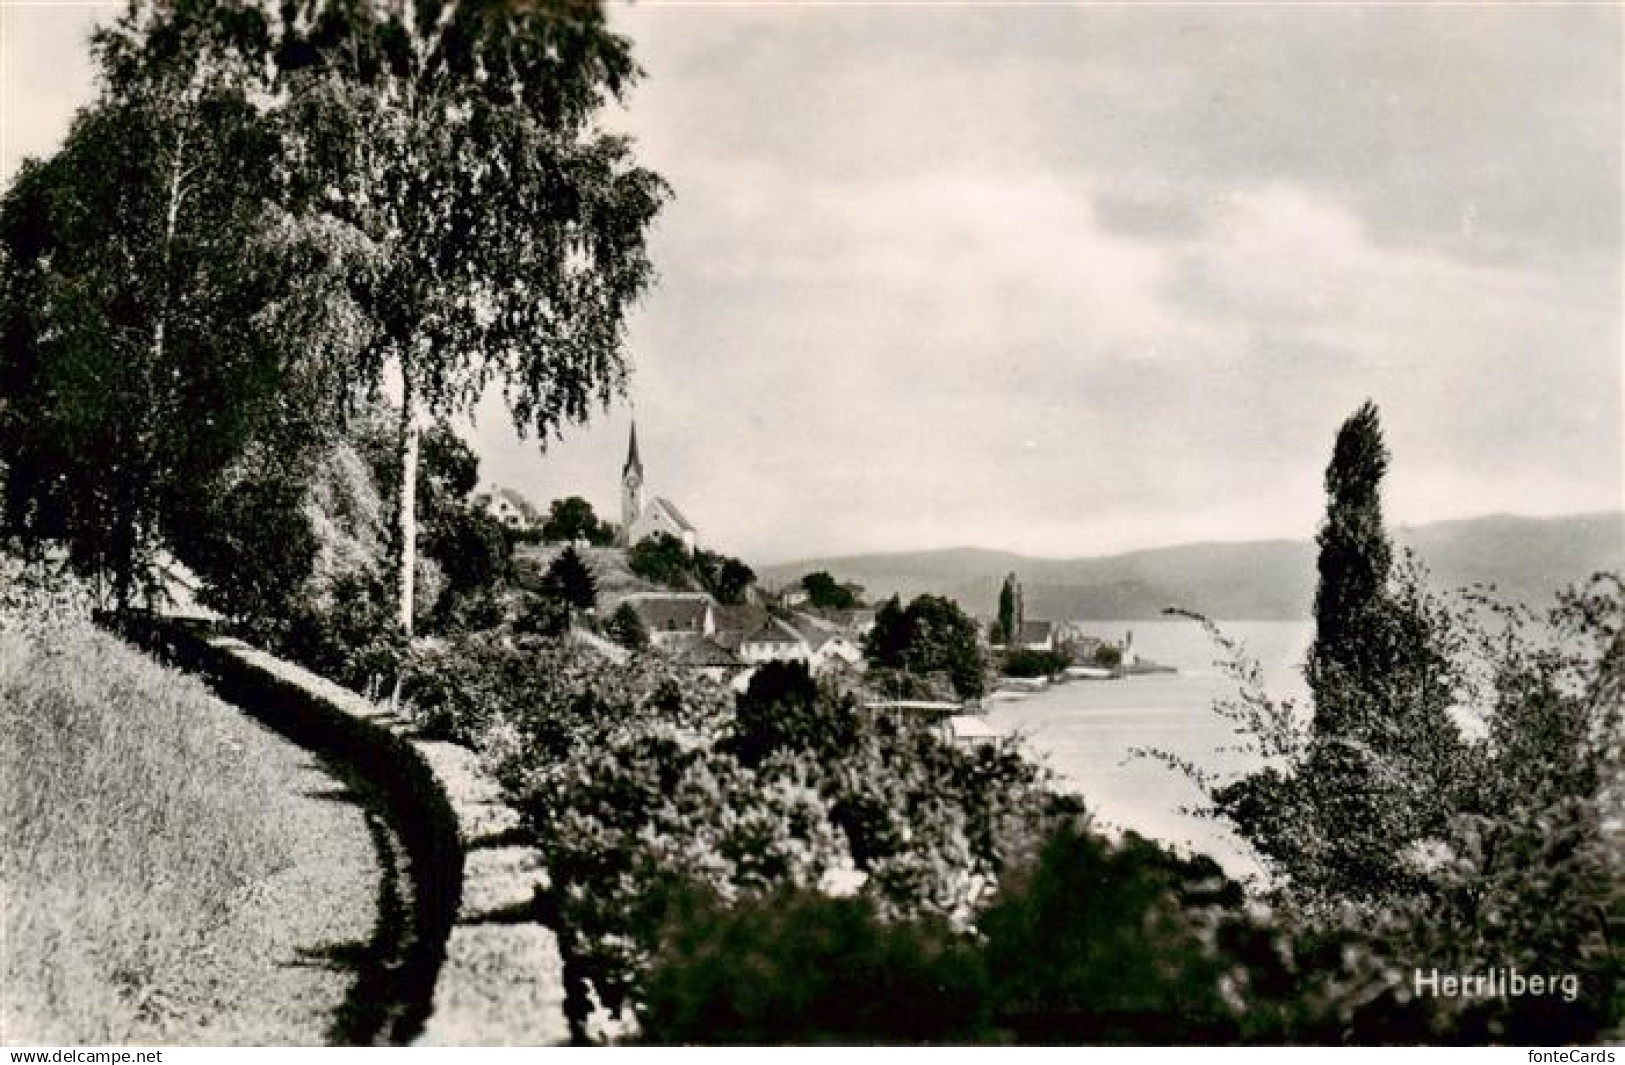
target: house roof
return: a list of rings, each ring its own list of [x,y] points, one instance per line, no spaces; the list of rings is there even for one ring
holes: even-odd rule
[[[668,498],[661,496],[654,499],[654,505],[663,507],[680,528],[689,532],[697,532],[694,526]]]
[[[799,644],[804,642],[803,637],[787,624],[775,618],[769,618],[765,624],[744,637],[743,643]]]
[[[817,651],[836,638],[847,638],[845,633],[838,627],[830,623],[804,615],[796,615],[791,624],[813,651]]]
[[[979,715],[957,714],[948,718],[948,724],[955,739],[965,741],[982,741],[998,739],[1002,734]]]
[[[628,598],[625,602],[629,603],[646,626],[655,631],[703,631],[707,612],[712,609],[709,600],[702,596],[686,596],[644,596]]]
[[[728,667],[740,665],[739,659],[727,649],[702,635],[685,636],[670,648],[671,657],[679,664],[696,667]]]
[[[768,622],[770,616],[767,610],[757,604],[746,603],[733,605],[718,605],[714,609],[717,630],[730,630],[742,634],[754,631]]]
[[[1054,630],[1054,623],[1046,620],[1028,620],[1021,623],[1017,643],[1038,643],[1046,641],[1052,637]]]

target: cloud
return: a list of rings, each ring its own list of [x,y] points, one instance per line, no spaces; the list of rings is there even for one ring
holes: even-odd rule
[[[1305,187],[1274,181],[1215,201],[1200,227],[1132,235],[1102,223],[1097,208],[1110,180],[1083,175],[938,173],[921,180],[800,181],[753,172],[745,184],[777,195],[716,196],[715,206],[669,220],[661,235],[661,259],[689,263],[641,313],[634,330],[641,367],[636,389],[646,422],[665,423],[666,441],[646,448],[656,478],[734,549],[758,555],[975,542],[1063,555],[1189,538],[1307,535],[1319,514],[1319,472],[1336,423],[1369,394],[1383,406],[1398,458],[1392,486],[1411,520],[1491,509],[1559,509],[1608,504],[1620,467],[1606,448],[1618,421],[1617,384],[1617,311],[1604,297],[1618,271],[1598,262],[1564,280],[1535,267],[1468,262],[1446,253],[1382,245],[1351,209]],[[1566,462],[1554,439],[1589,456],[1586,464]],[[725,188],[725,168],[706,178]]]
[[[632,397],[653,489],[674,497],[718,547],[757,558],[972,542],[1049,554],[1080,554],[1190,539],[1309,534],[1321,509],[1319,478],[1336,424],[1366,396],[1378,400],[1393,450],[1389,513],[1408,522],[1497,510],[1548,513],[1621,506],[1621,11],[1613,7],[1492,5],[715,7],[644,4],[611,8],[649,74],[612,120],[678,192],[653,238],[662,281],[631,320]],[[85,9],[4,9],[6,156],[49,149],[90,91]],[[488,476],[545,500],[582,492],[613,513],[630,411],[620,407],[541,454],[514,438],[494,397],[475,430]]]

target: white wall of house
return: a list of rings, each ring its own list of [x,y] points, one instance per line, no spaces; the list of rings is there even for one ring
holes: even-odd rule
[[[769,661],[795,661],[810,662],[811,653],[806,643],[802,641],[791,642],[792,641],[746,641],[741,644],[738,654],[742,660],[754,664],[758,664]]]

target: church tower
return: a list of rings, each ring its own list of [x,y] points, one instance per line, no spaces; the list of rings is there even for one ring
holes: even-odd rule
[[[622,484],[621,528],[619,538],[619,545],[624,547],[631,546],[632,527],[642,513],[644,473],[639,454],[634,421],[631,428],[627,459],[623,467]]]

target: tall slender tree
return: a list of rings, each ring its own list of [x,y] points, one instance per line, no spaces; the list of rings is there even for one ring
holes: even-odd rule
[[[1393,551],[1383,523],[1380,490],[1389,460],[1376,407],[1368,400],[1340,426],[1325,477],[1328,510],[1318,536],[1318,581],[1314,606],[1315,638],[1309,652],[1306,674],[1316,707],[1315,727],[1322,736],[1340,735],[1358,726],[1349,703],[1350,681],[1379,666],[1371,630],[1387,603]]]
[[[1389,458],[1376,407],[1367,401],[1341,425],[1326,473],[1327,511],[1320,533],[1314,638],[1304,666],[1315,713],[1306,743],[1284,767],[1268,767],[1215,792],[1215,804],[1299,889],[1340,898],[1377,898],[1414,889],[1417,883],[1401,858],[1410,846],[1439,836],[1455,808],[1468,770],[1461,736],[1449,713],[1458,687],[1448,618],[1426,589],[1424,576],[1413,565],[1397,566],[1383,522],[1380,493]]]
[[[633,162],[630,143],[594,123],[603,104],[620,96],[638,74],[626,39],[609,31],[597,0],[288,0],[281,60],[298,138],[292,163],[317,189],[324,213],[356,233],[376,254],[347,280],[373,331],[356,369],[375,388],[392,376],[401,387],[398,593],[401,627],[410,632],[416,529],[412,496],[420,427],[425,417],[469,413],[490,384],[500,383],[517,430],[545,441],[625,388],[626,364],[622,343],[625,312],[652,280],[645,234],[667,193],[662,180]]]
[[[998,614],[994,631],[994,643],[1009,644],[1018,636],[1016,619],[1017,581],[1015,574],[1011,573],[1006,577],[1001,589],[998,605]]]

